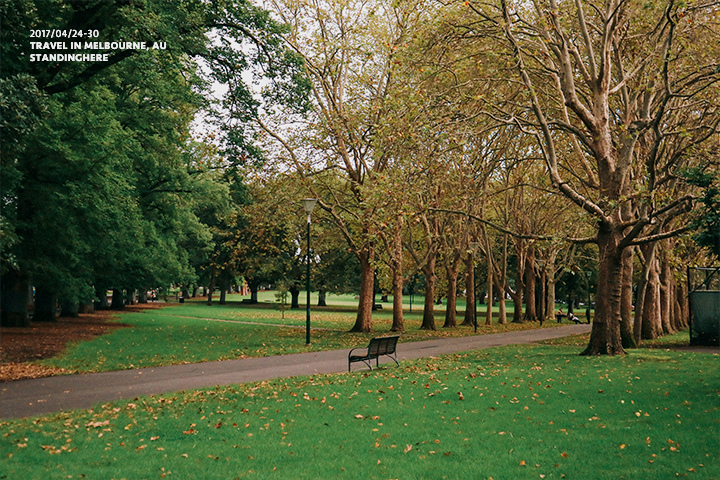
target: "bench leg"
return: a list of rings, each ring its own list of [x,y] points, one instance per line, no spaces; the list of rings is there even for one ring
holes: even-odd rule
[[[357,360],[358,362],[362,361],[366,366],[368,366],[371,371],[373,370],[371,362],[371,358],[370,360]],[[354,363],[350,361],[348,361],[348,371],[351,372],[351,363]]]

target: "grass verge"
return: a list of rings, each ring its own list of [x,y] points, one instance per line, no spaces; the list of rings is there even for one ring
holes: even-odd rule
[[[0,478],[104,478],[111,479],[175,478],[192,479],[277,478],[464,479],[539,478],[650,479],[684,477],[703,479],[720,479],[720,371],[717,355],[647,350],[620,357],[579,357],[574,346],[513,346],[410,362],[373,371],[289,379],[134,399],[102,405],[92,410],[0,423]]]
[[[246,305],[239,303],[209,306],[194,302],[158,309],[149,309],[139,313],[124,313],[117,320],[128,326],[71,346],[59,356],[36,362],[43,367],[61,368],[70,372],[96,372],[242,358],[336,349],[346,349],[367,344],[370,338],[389,333],[392,323],[390,312],[381,312],[375,316],[375,328],[373,333],[347,333],[353,323],[353,312],[342,306],[312,310],[311,346],[305,344],[304,312],[286,312],[285,326],[272,325],[283,323],[279,312],[274,310],[272,305]],[[407,315],[406,330],[400,342],[417,341],[443,337],[456,337],[476,334],[471,327],[460,327],[434,331],[420,330],[421,314]],[[479,325],[477,334],[485,334],[540,328],[538,323]],[[557,326],[557,322],[548,322],[542,328]]]

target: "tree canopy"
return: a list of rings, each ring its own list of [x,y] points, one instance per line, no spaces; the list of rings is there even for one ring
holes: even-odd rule
[[[714,1],[579,0],[575,2],[482,0],[440,2],[271,1],[264,8],[229,0],[170,2],[158,0],[3,0],[2,7],[0,94],[2,121],[2,226],[3,324],[23,323],[29,284],[36,286],[36,298],[81,303],[108,289],[131,290],[166,284],[228,286],[241,277],[251,286],[281,282],[293,292],[302,284],[305,224],[297,199],[310,196],[320,199],[314,217],[313,282],[321,292],[353,290],[360,294],[353,331],[371,331],[375,292],[394,293],[393,331],[404,331],[401,297],[408,281],[419,280],[425,294],[422,328],[435,330],[435,302],[446,298],[445,328],[455,328],[457,295],[466,295],[465,325],[476,323],[475,297],[486,302],[486,324],[493,321],[492,303],[500,301],[499,322],[506,322],[505,300],[513,301],[515,322],[540,321],[554,316],[556,299],[594,311],[592,336],[585,354],[619,354],[642,339],[677,330],[687,323],[686,294],[677,264],[712,261],[720,254],[717,167],[720,138],[720,14]],[[96,30],[101,41],[162,42],[163,48],[112,50],[106,62],[29,62],[32,30]]]

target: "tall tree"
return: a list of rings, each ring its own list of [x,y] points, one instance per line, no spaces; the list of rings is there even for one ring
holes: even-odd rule
[[[347,240],[361,267],[361,277],[358,311],[353,331],[371,331],[375,271],[374,267],[377,246],[370,219],[376,214],[375,206],[366,201],[366,190],[387,167],[389,158],[375,148],[378,129],[392,112],[388,107],[388,93],[395,80],[394,76],[399,67],[396,58],[425,12],[417,2],[400,2],[391,4],[380,2],[331,1],[306,3],[290,0],[274,3],[276,13],[293,28],[286,40],[303,59],[312,90],[313,112],[305,124],[306,130],[294,136],[272,124],[268,118],[259,121],[263,128],[287,150],[296,169],[306,177],[313,195],[320,198],[320,206],[330,214]],[[325,168],[331,168],[343,174],[322,185],[312,173]],[[298,137],[309,140],[298,145]]]
[[[506,121],[521,126],[527,134],[537,137],[537,153],[543,156],[554,188],[597,221],[597,231],[592,239],[600,249],[595,319],[590,341],[584,355],[615,354],[624,352],[620,335],[622,254],[627,247],[676,235],[686,227],[662,220],[684,214],[691,206],[692,195],[671,196],[665,194],[682,165],[692,160],[692,153],[716,141],[720,119],[718,54],[719,44],[702,40],[717,22],[719,13],[713,1],[648,3],[625,0],[611,0],[603,2],[578,1],[573,4],[539,1],[515,6],[503,1],[488,5],[468,4],[478,18],[507,45],[506,55],[524,89],[524,111],[507,111]],[[630,202],[630,217],[623,215],[623,205]],[[652,234],[650,230],[659,223],[666,227]],[[574,155],[558,155],[570,147]]]
[[[21,133],[8,149],[3,141],[3,174],[13,181],[3,182],[2,222],[13,245],[4,244],[2,254],[13,262],[3,266],[3,283],[12,285],[11,291],[23,296],[32,280],[52,305],[57,294],[67,301],[76,301],[92,295],[91,284],[102,291],[105,286],[130,290],[143,285],[180,281],[190,275],[189,256],[182,245],[206,237],[203,226],[194,214],[191,196],[203,190],[197,187],[196,161],[188,127],[196,112],[206,106],[201,94],[206,84],[198,76],[197,57],[207,58],[214,72],[223,72],[222,66],[232,65],[235,70],[261,64],[268,67],[262,72],[275,80],[265,96],[272,99],[295,84],[296,61],[280,45],[280,27],[263,11],[243,2],[137,2],[9,0],[0,5],[3,94],[12,93],[13,103],[2,103],[19,114],[14,124],[2,124]],[[28,62],[29,36],[32,29],[97,30],[103,38],[165,43],[169,48],[110,51],[108,62]],[[226,43],[213,44],[207,35],[212,28],[239,42],[248,38],[257,48],[241,50]],[[20,311],[11,315],[3,308],[2,322],[25,323],[28,316]],[[236,134],[233,145],[243,145]],[[257,106],[246,102],[245,111]]]

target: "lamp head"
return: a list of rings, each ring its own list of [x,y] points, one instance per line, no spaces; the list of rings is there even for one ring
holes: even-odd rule
[[[305,211],[309,216],[311,212],[312,212],[317,202],[317,198],[305,198],[301,200],[303,207]]]

